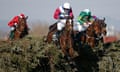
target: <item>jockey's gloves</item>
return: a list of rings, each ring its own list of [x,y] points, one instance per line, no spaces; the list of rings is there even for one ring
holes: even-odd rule
[[[88,23],[84,23],[83,25],[84,27],[88,27],[90,25]]]
[[[66,14],[65,17],[66,17],[70,16]]]
[[[86,21],[85,23],[82,24],[87,25]]]
[[[62,14],[60,14],[60,18],[64,18],[64,15]]]
[[[89,22],[87,23],[90,25],[93,23]]]

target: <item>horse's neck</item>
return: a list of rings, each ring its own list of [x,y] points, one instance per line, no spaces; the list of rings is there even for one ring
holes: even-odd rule
[[[20,32],[21,32],[25,29],[25,25],[23,24],[19,24],[17,28],[15,29]]]
[[[66,37],[70,37],[71,35],[71,31],[64,29],[63,29],[61,33],[61,35],[62,35]]]
[[[70,37],[72,32],[71,28],[69,31],[69,26],[73,25],[72,24],[72,20],[71,19],[67,19],[69,20],[66,20],[66,24],[62,31],[62,34],[68,37]]]
[[[91,24],[91,28],[90,25],[86,31],[86,34],[89,36],[94,36],[94,29],[92,25]]]

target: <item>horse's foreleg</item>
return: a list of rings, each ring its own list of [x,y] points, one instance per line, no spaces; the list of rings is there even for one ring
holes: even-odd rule
[[[71,38],[70,38],[69,42],[68,46],[69,44],[69,55],[72,59],[73,57],[74,51],[73,46],[73,42]]]
[[[85,45],[86,41],[87,41],[85,36],[81,36],[80,41],[80,42],[82,46],[81,47]]]
[[[91,38],[90,41],[90,43],[89,43],[92,49],[93,48],[95,47],[95,42],[94,38]]]
[[[64,38],[60,38],[60,46],[62,51],[65,57],[67,55],[66,46],[66,42],[65,44]]]
[[[20,38],[21,33],[18,31],[16,31],[14,35],[14,39],[17,40]]]
[[[73,57],[74,51],[72,47],[70,48],[69,49],[69,54],[72,59]]]
[[[54,32],[48,32],[47,38],[47,42],[50,43],[51,43],[52,39],[52,36]]]
[[[47,38],[48,39],[46,39],[48,43],[50,43],[52,39],[51,33],[48,33]]]

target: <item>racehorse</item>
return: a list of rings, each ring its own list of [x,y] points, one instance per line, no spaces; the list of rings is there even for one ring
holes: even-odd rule
[[[28,34],[28,30],[26,26],[27,21],[26,23],[27,16],[26,18],[19,18],[19,22],[17,27],[16,28],[14,32],[14,40],[22,38],[26,35]]]
[[[102,29],[101,24],[97,23],[100,21],[96,20],[92,23],[92,24],[88,26],[88,27],[85,31],[81,32],[80,31],[77,35],[78,41],[76,41],[80,43],[78,44],[81,44],[83,46],[87,44],[88,45],[92,48],[94,48],[96,46],[96,42],[97,36],[101,36],[101,33]]]
[[[86,31],[86,42],[93,48],[100,43],[98,42],[102,40],[103,40],[103,35],[106,35],[107,31],[106,30],[106,23],[103,21],[105,21],[105,17],[104,19],[95,19],[95,20],[92,25],[89,26]]]
[[[73,46],[73,40],[72,36],[73,32],[73,23],[72,19],[67,19],[66,22],[65,26],[61,32],[59,39],[60,45],[61,48],[63,53],[64,53],[64,57],[69,60],[73,58],[74,51]]]

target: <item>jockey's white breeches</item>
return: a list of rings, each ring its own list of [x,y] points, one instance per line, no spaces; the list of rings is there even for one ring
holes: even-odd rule
[[[90,26],[88,25],[84,25],[86,24],[81,25],[79,22],[75,22],[77,23],[74,23],[73,28],[74,31],[78,31],[79,32],[84,31]]]
[[[58,21],[57,26],[57,30],[61,31],[65,26],[66,20],[67,19],[62,19]],[[70,24],[72,20],[70,18],[69,22],[70,20]]]

